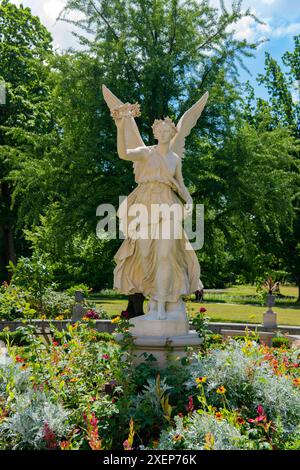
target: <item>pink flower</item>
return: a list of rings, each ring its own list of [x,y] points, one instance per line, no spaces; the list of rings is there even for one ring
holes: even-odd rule
[[[102,356],[102,360],[103,359],[107,360],[111,357],[107,354],[103,354]]]
[[[123,442],[123,446],[124,450],[132,450],[132,448],[129,443],[128,440],[126,440]]]
[[[263,421],[266,421],[267,417],[264,409],[262,405],[258,405],[257,410],[258,416],[254,419],[249,419],[248,422],[251,423],[259,423]]]
[[[258,405],[257,410],[258,415],[261,416],[265,416],[265,412],[263,407],[261,406],[263,405]]]

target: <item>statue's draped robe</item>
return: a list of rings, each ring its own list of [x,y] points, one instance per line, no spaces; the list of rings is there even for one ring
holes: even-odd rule
[[[180,194],[180,186],[174,177],[177,163],[180,157],[173,153],[172,159],[161,156],[154,147],[146,147],[147,156],[141,160],[134,163],[135,179],[138,186],[125,200],[120,206],[118,214],[121,220],[121,226],[126,238],[114,258],[116,263],[114,274],[114,288],[127,295],[139,293],[150,296],[153,300],[165,302],[177,302],[181,295],[186,295],[194,292],[199,288],[200,268],[197,256],[188,241],[181,222],[174,225],[175,229],[171,231],[171,240],[165,245],[166,241],[162,239],[161,233],[164,214],[155,220],[150,218],[152,204],[178,205],[182,212],[183,206],[177,194]],[[143,228],[148,230],[149,240],[138,239],[130,229],[131,223],[136,216],[128,216],[128,211],[133,208],[133,204],[143,204],[148,210],[149,218],[140,220]],[[161,270],[170,271],[165,269],[166,255],[171,271],[164,279],[164,291],[162,292],[159,282]],[[180,239],[176,239],[179,233],[181,234]]]

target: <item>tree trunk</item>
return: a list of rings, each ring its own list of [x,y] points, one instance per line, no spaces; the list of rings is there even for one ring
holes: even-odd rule
[[[14,244],[13,233],[12,227],[9,220],[8,216],[7,219],[2,222],[0,228],[3,234],[4,248],[4,267],[8,266],[9,260],[16,264],[16,256]],[[5,182],[1,182],[1,198],[8,213],[9,213],[10,202],[9,185]],[[10,275],[7,276],[10,278]]]

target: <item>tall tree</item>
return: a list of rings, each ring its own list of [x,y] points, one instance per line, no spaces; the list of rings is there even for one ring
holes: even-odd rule
[[[292,173],[299,175],[300,171],[300,155],[299,151],[300,135],[300,35],[294,38],[294,50],[283,55],[283,64],[285,68],[268,54],[266,54],[265,67],[265,73],[260,75],[258,78],[259,83],[265,85],[268,91],[270,97],[269,102],[261,99],[257,100],[254,112],[256,124],[257,126],[261,121],[262,117],[268,115],[268,124],[269,130],[276,128],[280,129],[284,126],[289,126],[291,133],[298,139],[298,145],[292,153],[293,161]],[[292,198],[294,213],[292,224],[283,225],[281,232],[281,243],[277,244],[277,259],[281,259],[281,266],[289,272],[299,289],[298,301],[300,302],[300,194],[299,185],[293,189]],[[281,200],[285,201],[286,197],[286,193],[282,192]]]
[[[16,6],[8,0],[0,0],[0,80],[6,89],[6,103],[0,106],[0,237],[2,241],[0,270],[4,271],[4,267],[10,260],[15,262],[16,258],[14,233],[16,225],[16,212],[11,209],[11,185],[7,177],[12,167],[12,160],[18,156],[18,139],[17,135],[25,131],[41,133],[47,133],[51,124],[48,111],[44,104],[49,91],[45,83],[48,72],[45,62],[51,50],[51,37],[49,33],[37,17],[32,16],[30,9]],[[11,137],[14,132],[15,138]]]

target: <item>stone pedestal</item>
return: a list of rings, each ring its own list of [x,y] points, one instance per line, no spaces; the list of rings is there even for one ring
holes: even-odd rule
[[[167,303],[165,320],[158,320],[155,302],[149,302],[149,310],[146,314],[130,320],[132,325],[130,332],[134,338],[134,363],[137,365],[145,360],[144,353],[151,354],[157,359],[160,368],[165,368],[170,361],[175,361],[186,356],[186,347],[190,347],[199,348],[202,341],[196,332],[190,332],[188,319],[186,314],[184,302],[181,300],[176,303]]]
[[[275,328],[276,330],[277,326],[277,313],[272,310],[272,308],[270,308],[264,313],[263,318],[263,327],[266,328],[270,329]]]

